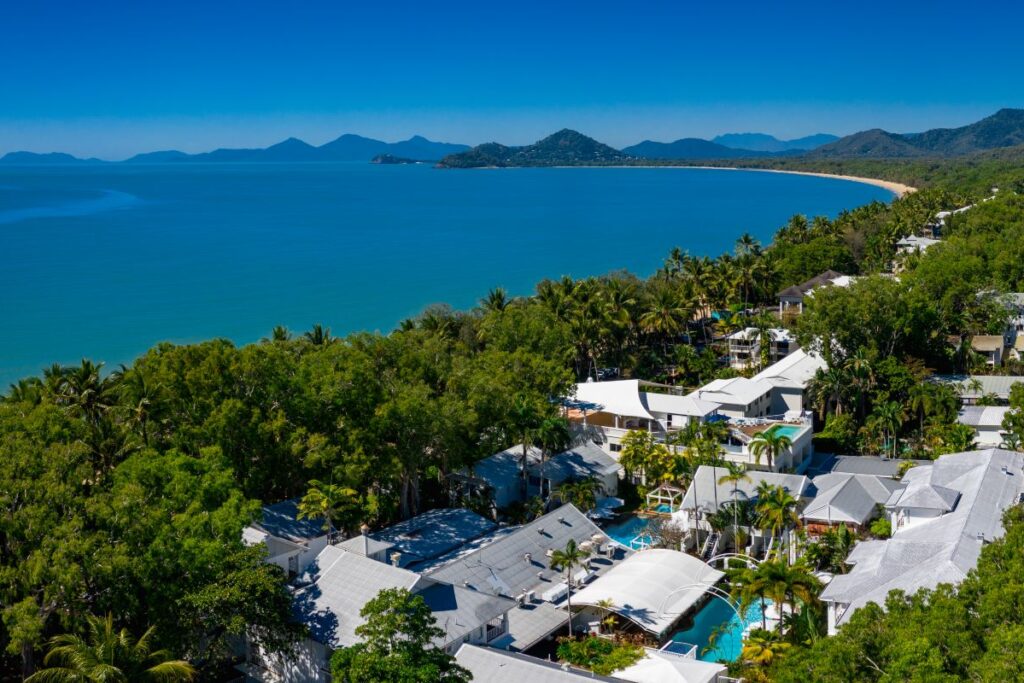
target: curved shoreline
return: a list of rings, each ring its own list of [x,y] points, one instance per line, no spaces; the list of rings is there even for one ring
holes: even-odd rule
[[[570,166],[554,166],[550,168],[638,168],[649,169],[653,168],[664,169],[704,169],[728,171],[746,171],[776,173],[809,176],[844,180],[877,186],[892,192],[898,199],[917,191],[917,188],[897,182],[874,178],[806,171],[724,166],[681,165],[589,165],[581,164]],[[480,167],[489,169],[510,168],[526,168],[524,167]]]
[[[873,185],[893,192],[897,198],[901,198],[908,194],[916,192],[917,188],[897,182],[874,178],[806,171],[775,169],[764,169],[737,167],[688,166],[687,168],[710,168],[722,170],[755,171],[839,179]]]

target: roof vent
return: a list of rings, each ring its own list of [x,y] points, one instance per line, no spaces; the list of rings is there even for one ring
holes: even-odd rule
[[[983,532],[982,531],[978,531],[976,535],[977,540],[981,542],[985,542],[985,536]]]
[[[1001,472],[1004,474],[1008,475],[1009,473],[1008,467],[1006,465],[1002,465],[1004,466],[1001,466]]]
[[[524,560],[528,563],[532,562],[532,557],[531,553],[528,552],[524,554]]]
[[[545,532],[543,527],[538,527],[537,529],[537,533],[541,535],[544,535]]]
[[[561,517],[558,517],[558,522],[563,524],[565,523],[565,519],[563,516],[559,516]]]

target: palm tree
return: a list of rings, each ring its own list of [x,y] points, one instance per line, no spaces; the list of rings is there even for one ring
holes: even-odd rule
[[[741,658],[746,661],[759,666],[766,666],[772,663],[791,647],[790,643],[786,642],[778,632],[761,629],[756,629],[751,631],[744,643],[741,652]]]
[[[769,429],[761,432],[754,436],[749,445],[749,449],[755,458],[755,463],[760,465],[761,458],[762,454],[767,456],[767,466],[770,471],[773,466],[774,460],[793,444],[791,440],[788,436],[783,434],[777,429]]]
[[[489,291],[488,295],[480,301],[480,305],[485,311],[492,312],[500,312],[505,310],[508,306],[510,302],[505,289],[500,286]]]
[[[799,519],[797,511],[798,502],[783,486],[775,486],[763,481],[757,488],[757,500],[755,508],[758,515],[761,528],[768,530],[770,534],[769,545],[774,538],[780,535],[789,525],[798,523]]]
[[[725,465],[727,473],[719,477],[717,483],[720,485],[730,483],[732,484],[732,499],[733,527],[734,543],[738,532],[737,513],[738,484],[742,481],[751,481],[745,469],[742,465],[726,460]]]
[[[525,495],[527,485],[527,473],[529,462],[529,450],[534,434],[542,420],[541,413],[536,403],[523,394],[516,396],[509,412],[511,427],[521,441],[522,453],[520,461],[521,487]]]
[[[298,519],[324,519],[324,528],[328,533],[328,539],[334,539],[336,522],[344,529],[350,528],[358,520],[358,516],[362,511],[359,493],[353,489],[316,480],[310,480],[307,494],[298,502]]]
[[[827,369],[819,369],[814,377],[809,381],[807,389],[809,401],[818,409],[819,415],[823,420],[830,411],[840,415],[843,411],[846,396],[851,383],[848,375],[843,368],[831,366]]]
[[[285,342],[291,340],[292,334],[287,327],[280,325],[276,325],[272,330],[270,341],[275,342]]]
[[[105,618],[87,615],[88,634],[85,638],[69,633],[56,636],[50,642],[50,648],[44,659],[45,668],[28,677],[25,683],[130,683],[152,681],[175,683],[194,680],[196,673],[194,667],[185,660],[173,660],[167,650],[153,649],[155,632],[151,626],[137,640],[125,629],[115,630],[112,617],[109,613]]]
[[[766,594],[771,597],[779,609],[780,620],[779,625],[781,629],[781,617],[784,611],[782,606],[789,606],[791,613],[795,614],[797,603],[801,602],[807,604],[816,598],[821,589],[821,583],[805,567],[798,565],[790,566],[780,561],[766,561],[760,564],[757,571],[764,579],[766,586]]]
[[[565,481],[555,490],[554,494],[561,502],[572,504],[579,509],[586,512],[596,507],[597,497],[604,492],[604,487],[600,481],[593,477],[581,479]]]
[[[573,634],[571,597],[573,584],[572,578],[573,569],[582,565],[589,555],[589,551],[578,548],[575,540],[570,539],[563,550],[554,550],[550,558],[550,567],[557,571],[564,571],[568,588],[567,599],[568,623],[568,634],[571,639]]]
[[[614,609],[615,605],[614,601],[608,598],[599,599],[595,604],[595,606],[601,609],[605,610],[606,615],[601,621],[601,625],[606,628],[607,632],[610,633],[614,631],[614,628],[617,623],[617,617],[615,616]]]
[[[308,331],[304,333],[302,338],[307,342],[315,346],[326,346],[332,343],[334,339],[329,328],[326,328],[319,323],[317,323]]]
[[[568,422],[565,418],[548,416],[544,418],[537,427],[533,435],[533,445],[540,449],[541,453],[540,472],[540,496],[545,497],[545,463],[550,456],[568,448],[572,440],[570,427]]]
[[[873,416],[879,426],[881,426],[885,433],[887,438],[892,437],[893,458],[897,457],[898,441],[898,435],[903,423],[904,415],[902,405],[896,401],[888,401],[875,407]]]

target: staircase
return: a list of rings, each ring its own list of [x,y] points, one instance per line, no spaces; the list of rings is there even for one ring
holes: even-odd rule
[[[706,539],[700,553],[700,556],[702,560],[706,561],[717,554],[721,536],[719,532],[713,530]]]
[[[771,540],[765,550],[764,560],[769,560],[774,549],[775,541],[776,543],[776,538],[773,536]]]

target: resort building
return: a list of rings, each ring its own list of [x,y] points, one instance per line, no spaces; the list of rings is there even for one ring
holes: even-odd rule
[[[763,349],[765,341],[757,328],[749,327],[731,334],[726,338],[728,345],[730,367],[739,370],[745,370],[775,363],[784,358],[800,346],[791,332],[783,328],[774,328],[767,331],[769,349]]]
[[[716,662],[707,662],[696,658],[695,648],[686,654],[664,649],[645,648],[645,657],[629,667],[614,672],[616,680],[629,681],[633,683],[738,683],[737,679],[728,677],[726,667]]]
[[[718,404],[717,413],[730,418],[752,418],[765,417],[771,414],[772,402],[772,384],[764,380],[737,377],[728,379],[715,379],[687,396],[696,401]]]
[[[813,427],[810,419],[789,421],[753,420],[735,420],[730,422],[727,438],[721,445],[723,458],[728,461],[743,465],[749,469],[794,472],[804,472],[810,464],[813,453]],[[789,443],[773,459],[766,453],[757,454],[756,443],[760,434],[769,433],[784,436],[789,439]]]
[[[784,358],[758,373],[751,378],[753,381],[766,382],[772,387],[769,414],[776,416],[790,415],[801,416],[809,409],[806,393],[809,384],[819,370],[827,369],[827,364],[821,356],[805,349],[797,349]]]
[[[263,544],[267,550],[267,562],[281,567],[289,577],[294,577],[304,572],[317,556],[328,544],[328,536],[323,520],[315,519],[299,519],[298,499],[291,499],[270,505],[263,506],[260,519],[243,530],[242,539],[246,545],[256,545]]]
[[[976,444],[980,448],[986,448],[998,446],[1003,443],[1006,433],[1002,426],[1004,418],[1011,409],[1007,406],[975,406],[962,407],[957,418],[958,423],[971,427],[974,431]]]
[[[715,569],[689,554],[671,549],[646,549],[633,554],[574,595],[572,605],[586,607],[585,613],[598,622],[609,610],[660,644],[665,641],[673,626],[704,601],[706,595],[724,576],[723,572]]]
[[[871,521],[880,515],[885,504],[896,491],[903,489],[905,485],[889,476],[882,476],[867,474],[829,473],[812,478],[809,494],[813,496],[800,515],[806,531],[811,534],[818,534],[843,524],[852,530],[858,532],[865,530]]]
[[[492,643],[496,647],[524,652],[559,629],[566,629],[567,615],[565,608],[569,587],[564,573],[550,568],[550,557],[555,551],[564,549],[570,540],[591,553],[584,566],[576,570],[571,578],[576,589],[605,574],[629,555],[629,551],[610,541],[607,535],[573,505],[564,505],[531,522],[514,529],[499,529],[492,535],[437,560],[423,571],[424,576],[432,580],[466,588],[483,594],[514,600],[514,607],[508,614],[508,633]]]
[[[600,683],[618,683],[624,679],[596,675],[588,671],[514,652],[468,644],[463,644],[455,655],[456,662],[471,673],[472,680],[489,683],[583,683],[587,681],[596,681]]]
[[[890,539],[862,541],[856,545],[846,560],[853,567],[848,574],[835,576],[820,595],[828,607],[828,630],[831,635],[860,607],[870,602],[883,605],[889,592],[897,588],[909,594],[923,588],[933,588],[941,583],[958,584],[976,564],[983,544],[1003,536],[1002,515],[1008,507],[1021,503],[1024,490],[1024,454],[1000,449],[990,449],[941,456],[933,465],[911,468],[903,478],[904,488],[894,492],[885,507],[891,515],[893,535]]]
[[[716,419],[720,405],[697,397],[651,391],[645,389],[659,389],[666,392],[674,388],[639,380],[616,380],[600,382],[587,382],[576,384],[574,399],[566,402],[569,418],[585,439],[598,443],[610,454],[621,451],[621,439],[628,431],[638,429],[650,431],[662,438],[670,431],[682,428],[691,423]]]
[[[599,480],[604,496],[616,496],[622,468],[608,451],[589,440],[543,461],[541,450],[531,446],[526,449],[527,457],[526,463],[527,477],[525,488],[522,473],[523,445],[517,445],[499,452],[474,464],[472,468],[449,476],[463,487],[463,491],[470,491],[490,498],[496,510],[505,508],[532,496],[540,496],[546,499],[558,486],[566,481],[593,478]]]
[[[782,290],[777,295],[779,302],[779,316],[790,316],[803,312],[805,297],[814,289],[835,284],[844,286],[849,284],[849,277],[835,271],[828,270],[800,284],[792,286]]]
[[[464,642],[486,644],[504,636],[508,628],[508,612],[516,606],[513,600],[432,580],[413,572],[376,561],[334,546],[327,546],[310,566],[315,578],[313,583],[294,594],[294,610],[297,617],[308,629],[309,637],[297,645],[294,652],[281,655],[271,655],[255,648],[250,648],[247,671],[250,678],[262,681],[307,682],[326,683],[331,680],[329,669],[330,656],[335,649],[356,644],[361,640],[354,630],[366,621],[360,615],[361,608],[382,590],[392,588],[405,589],[422,597],[431,610],[438,626],[444,633],[434,644],[454,654]]]

